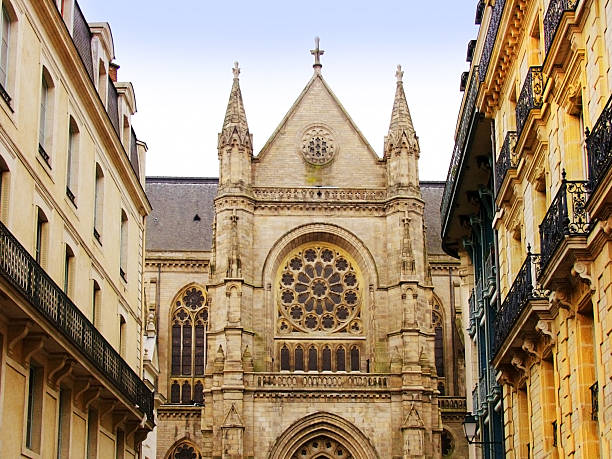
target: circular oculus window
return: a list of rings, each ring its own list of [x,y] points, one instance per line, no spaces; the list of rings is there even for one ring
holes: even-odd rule
[[[328,127],[318,125],[318,126],[309,127],[302,136],[301,143],[301,151],[304,158],[308,163],[315,165],[325,165],[332,161],[337,150],[337,147],[331,131]]]

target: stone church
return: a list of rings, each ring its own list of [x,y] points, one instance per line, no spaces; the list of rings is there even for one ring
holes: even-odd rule
[[[459,301],[454,299],[463,279],[458,262],[443,253],[440,242],[439,208],[444,183],[419,181],[418,162],[420,150],[398,67],[391,121],[382,156],[377,155],[342,106],[322,76],[321,53],[317,43],[313,76],[261,151],[255,156],[240,88],[237,63],[223,126],[218,137],[219,179],[148,177],[145,190],[153,207],[147,226],[145,291],[147,312],[145,362],[149,370],[158,374],[157,458],[268,458],[273,459],[467,457],[467,448],[460,426],[465,413],[463,342]]]

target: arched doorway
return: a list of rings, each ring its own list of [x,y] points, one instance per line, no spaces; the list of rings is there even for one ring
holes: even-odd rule
[[[295,422],[280,435],[271,449],[267,459],[380,459],[368,438],[352,423],[335,414],[323,412],[319,412],[307,416]]]

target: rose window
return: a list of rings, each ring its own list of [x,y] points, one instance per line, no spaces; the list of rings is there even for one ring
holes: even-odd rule
[[[360,317],[361,295],[360,276],[351,257],[330,245],[318,245],[297,249],[287,257],[281,267],[277,285],[279,312],[278,331],[284,334],[295,332],[345,332],[358,335],[363,330]]]
[[[314,165],[322,165],[326,164],[332,160],[336,150],[336,146],[332,134],[329,129],[323,126],[317,126],[307,129],[303,134],[301,142],[301,150],[305,160]]]

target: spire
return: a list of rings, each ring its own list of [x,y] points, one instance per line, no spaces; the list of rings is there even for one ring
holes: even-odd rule
[[[398,64],[396,74],[397,81],[396,86],[396,90],[388,135],[385,138],[385,154],[388,154],[390,148],[401,146],[402,142],[406,142],[406,146],[410,148],[418,148],[417,138],[412,121],[405,94],[402,80],[404,72]],[[402,138],[405,134],[407,140],[403,141]]]
[[[252,137],[249,132],[246,116],[239,83],[239,79],[240,69],[236,61],[232,70],[234,77],[223,125],[222,131],[219,135],[218,144],[219,149],[224,146],[231,145],[233,136],[236,135],[239,145],[250,147],[252,146]]]

